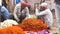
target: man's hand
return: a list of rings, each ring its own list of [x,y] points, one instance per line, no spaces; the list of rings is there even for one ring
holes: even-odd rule
[[[18,22],[21,20],[17,19],[15,20]]]

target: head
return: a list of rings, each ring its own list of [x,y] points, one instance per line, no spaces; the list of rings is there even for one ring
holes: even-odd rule
[[[5,8],[7,4],[6,4],[5,0],[2,0],[2,6],[5,6]]]
[[[29,6],[29,4],[23,1],[21,1],[21,7],[24,8]]]
[[[43,11],[46,9],[47,9],[48,6],[47,3],[42,3],[40,6],[40,10]]]

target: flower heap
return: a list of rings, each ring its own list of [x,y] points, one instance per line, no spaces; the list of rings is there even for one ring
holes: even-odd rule
[[[46,29],[47,31],[47,25],[43,23],[43,21],[39,19],[29,18],[28,19],[24,19],[22,22],[22,24],[20,24],[20,27],[25,31],[36,31],[34,32],[40,31]]]
[[[23,31],[24,30],[17,26],[10,26],[12,27],[3,28],[5,29],[0,29],[0,34],[25,34],[25,32]]]
[[[18,23],[16,21],[9,19],[7,20],[6,20],[1,23],[0,24],[0,29],[6,28],[14,25],[18,25]]]

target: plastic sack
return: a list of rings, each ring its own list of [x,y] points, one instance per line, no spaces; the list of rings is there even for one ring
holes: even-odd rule
[[[50,34],[45,30],[43,30],[38,32],[26,31],[26,34]]]
[[[43,31],[40,31],[36,34],[50,34],[45,30],[41,30]]]

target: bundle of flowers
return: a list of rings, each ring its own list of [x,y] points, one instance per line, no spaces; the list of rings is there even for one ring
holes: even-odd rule
[[[12,27],[3,28],[5,29],[0,29],[0,34],[25,34],[25,33],[20,27],[16,26],[10,26]]]
[[[18,25],[18,23],[16,21],[8,19],[8,20],[3,21],[5,22],[0,23],[0,29],[9,27],[14,25]]]
[[[46,29],[47,31],[47,25],[43,23],[43,21],[39,19],[29,18],[28,19],[24,19],[22,22],[22,24],[20,24],[20,27],[25,31],[37,31],[35,32],[40,31]]]

